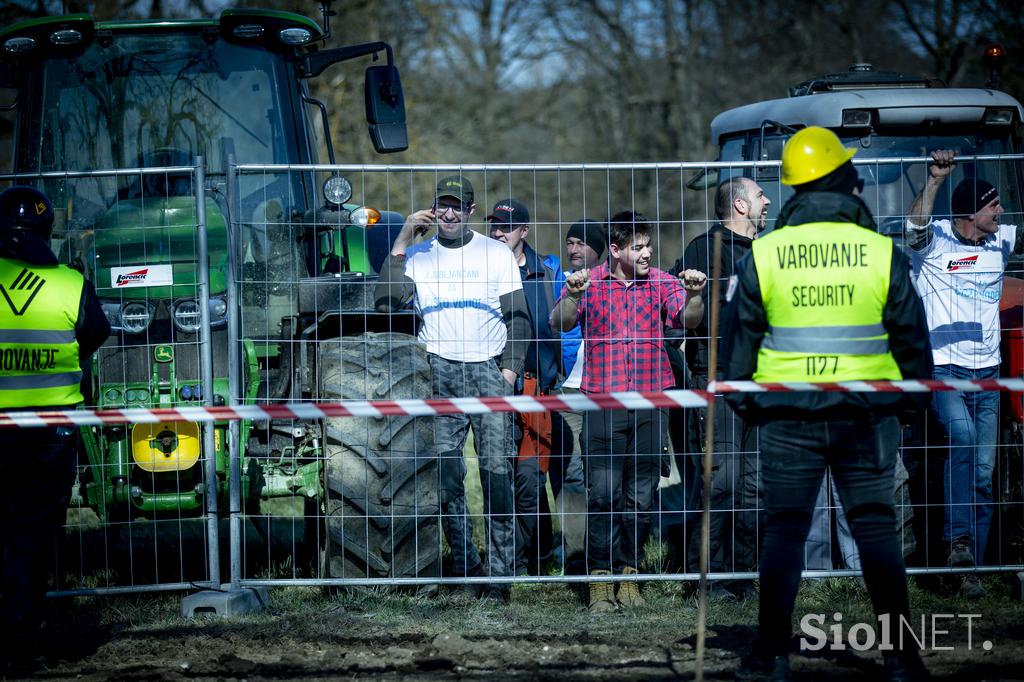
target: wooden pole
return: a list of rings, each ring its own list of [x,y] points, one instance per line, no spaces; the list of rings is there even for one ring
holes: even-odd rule
[[[700,570],[695,672],[696,682],[702,682],[706,631],[707,581],[709,544],[710,504],[714,435],[714,408],[715,398],[712,393],[708,398],[705,421],[706,429],[705,447],[703,457],[703,487],[702,498],[703,502],[700,543]],[[721,266],[721,233],[717,232],[714,236],[712,255],[711,305],[709,331],[708,381],[712,382],[716,380]]]

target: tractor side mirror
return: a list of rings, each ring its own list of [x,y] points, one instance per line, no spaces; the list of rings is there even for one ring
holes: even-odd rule
[[[408,146],[404,100],[398,69],[391,64],[367,67],[364,82],[366,118],[369,125],[369,131],[375,150],[379,153],[397,152],[406,150]]]

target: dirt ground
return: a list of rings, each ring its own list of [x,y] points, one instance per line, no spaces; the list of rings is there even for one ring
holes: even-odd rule
[[[425,598],[382,593],[328,594],[316,588],[273,588],[264,611],[230,621],[213,617],[190,622],[179,617],[181,595],[89,598],[53,601],[47,632],[32,679],[123,680],[259,680],[282,679],[323,680],[360,679],[414,680],[499,678],[541,680],[694,679],[696,610],[691,584],[659,583],[645,586],[646,607],[593,617],[583,609],[579,594],[561,584],[515,586],[511,606],[459,601],[442,591],[441,597]],[[939,616],[933,631],[930,624],[925,662],[938,680],[1024,680],[1024,603],[1016,599],[1006,577],[986,577],[989,596],[975,603],[915,587],[912,592],[914,618]],[[713,603],[709,606],[705,678],[729,679],[755,633],[756,599],[736,604]],[[803,614],[824,614],[823,630],[833,625],[835,612],[842,612],[845,624],[870,621],[865,592],[855,579],[833,579],[805,583],[796,611],[797,622]],[[796,680],[878,680],[878,652],[830,651],[792,656]]]

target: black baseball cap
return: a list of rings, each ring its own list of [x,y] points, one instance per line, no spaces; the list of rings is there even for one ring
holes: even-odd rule
[[[439,198],[447,196],[454,197],[464,204],[467,205],[474,203],[474,189],[467,177],[456,175],[443,177],[437,184],[435,195],[435,201]]]
[[[526,225],[530,223],[530,216],[527,207],[521,202],[513,198],[509,198],[498,201],[494,206],[491,213],[486,218],[487,221],[518,225]]]

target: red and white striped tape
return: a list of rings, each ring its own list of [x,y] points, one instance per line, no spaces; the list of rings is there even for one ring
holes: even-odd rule
[[[6,412],[0,414],[0,426],[28,427],[54,425],[90,425],[187,421],[191,422],[281,419],[314,420],[333,417],[432,416],[451,414],[477,414],[499,412],[594,411],[621,409],[637,409],[699,407],[707,405],[709,396],[706,392],[674,390],[659,392],[624,392],[588,395],[579,394],[567,395],[490,397],[474,398],[381,400],[350,400],[328,403],[298,403],[209,407],[192,406],[176,408]]]
[[[707,391],[671,390],[656,392],[616,392],[604,394],[590,394],[434,399],[375,400],[350,400],[327,403],[298,403],[204,407],[200,406],[185,406],[173,408],[0,412],[0,427],[87,426],[110,424],[284,419],[315,420],[332,417],[433,416],[451,414],[477,414],[497,412],[598,411],[621,409],[684,408],[705,407],[714,393],[827,391],[854,392],[1024,391],[1024,379],[993,379],[989,380],[931,380],[863,381],[828,383],[787,382],[783,383],[761,383],[750,381],[711,382]]]
[[[1024,378],[1001,378],[981,380],[917,380],[826,382],[815,383],[805,382],[774,382],[762,383],[751,381],[721,381],[709,383],[708,390],[717,394],[756,392],[789,392],[812,391],[835,392],[913,392],[962,391],[968,392],[991,391],[1016,392],[1024,391]]]

